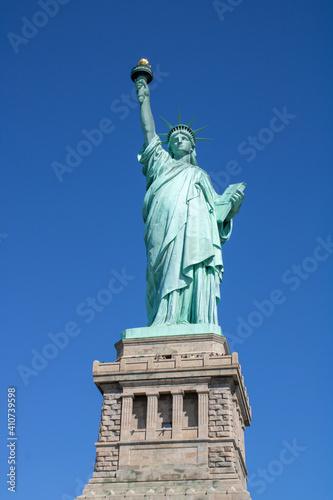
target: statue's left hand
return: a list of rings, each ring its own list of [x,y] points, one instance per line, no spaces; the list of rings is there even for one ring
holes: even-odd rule
[[[231,219],[237,215],[240,209],[244,196],[244,195],[241,191],[237,189],[236,193],[233,194],[230,199],[231,207],[231,208],[227,217],[227,219]]]

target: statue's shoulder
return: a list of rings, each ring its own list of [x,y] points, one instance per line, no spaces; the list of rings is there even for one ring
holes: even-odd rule
[[[155,135],[153,139],[147,144],[143,144],[139,152],[139,162],[143,163],[152,158],[154,159],[162,156],[166,159],[172,159],[169,153],[162,146],[161,140],[158,135]]]

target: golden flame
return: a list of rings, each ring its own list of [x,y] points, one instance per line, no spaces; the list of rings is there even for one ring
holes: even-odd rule
[[[149,61],[147,59],[143,58],[139,60],[137,65],[140,66],[145,66],[149,65]]]

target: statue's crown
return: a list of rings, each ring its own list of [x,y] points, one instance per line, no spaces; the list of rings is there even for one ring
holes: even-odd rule
[[[174,126],[170,130],[167,135],[167,141],[168,143],[170,139],[172,134],[179,131],[182,132],[186,132],[190,135],[193,140],[193,141],[195,145],[196,140],[194,131],[187,125],[183,124],[178,124]]]
[[[195,130],[192,129],[191,126],[197,115],[194,116],[188,125],[182,123],[179,110],[178,111],[178,124],[173,126],[169,123],[163,118],[161,118],[170,129],[168,133],[158,134],[162,137],[166,137],[166,140],[161,141],[164,144],[168,144],[172,135],[176,132],[184,132],[188,134],[193,141],[194,146],[196,142],[211,140],[206,138],[196,138],[196,134],[206,128],[208,127],[205,126]]]

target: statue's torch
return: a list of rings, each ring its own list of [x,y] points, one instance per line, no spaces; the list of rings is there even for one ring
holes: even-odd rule
[[[131,78],[134,83],[140,79],[144,79],[148,85],[153,79],[153,71],[147,59],[140,59],[135,67],[132,68],[131,73]],[[140,97],[140,92],[144,93],[144,89],[143,88],[139,91],[138,98]]]

